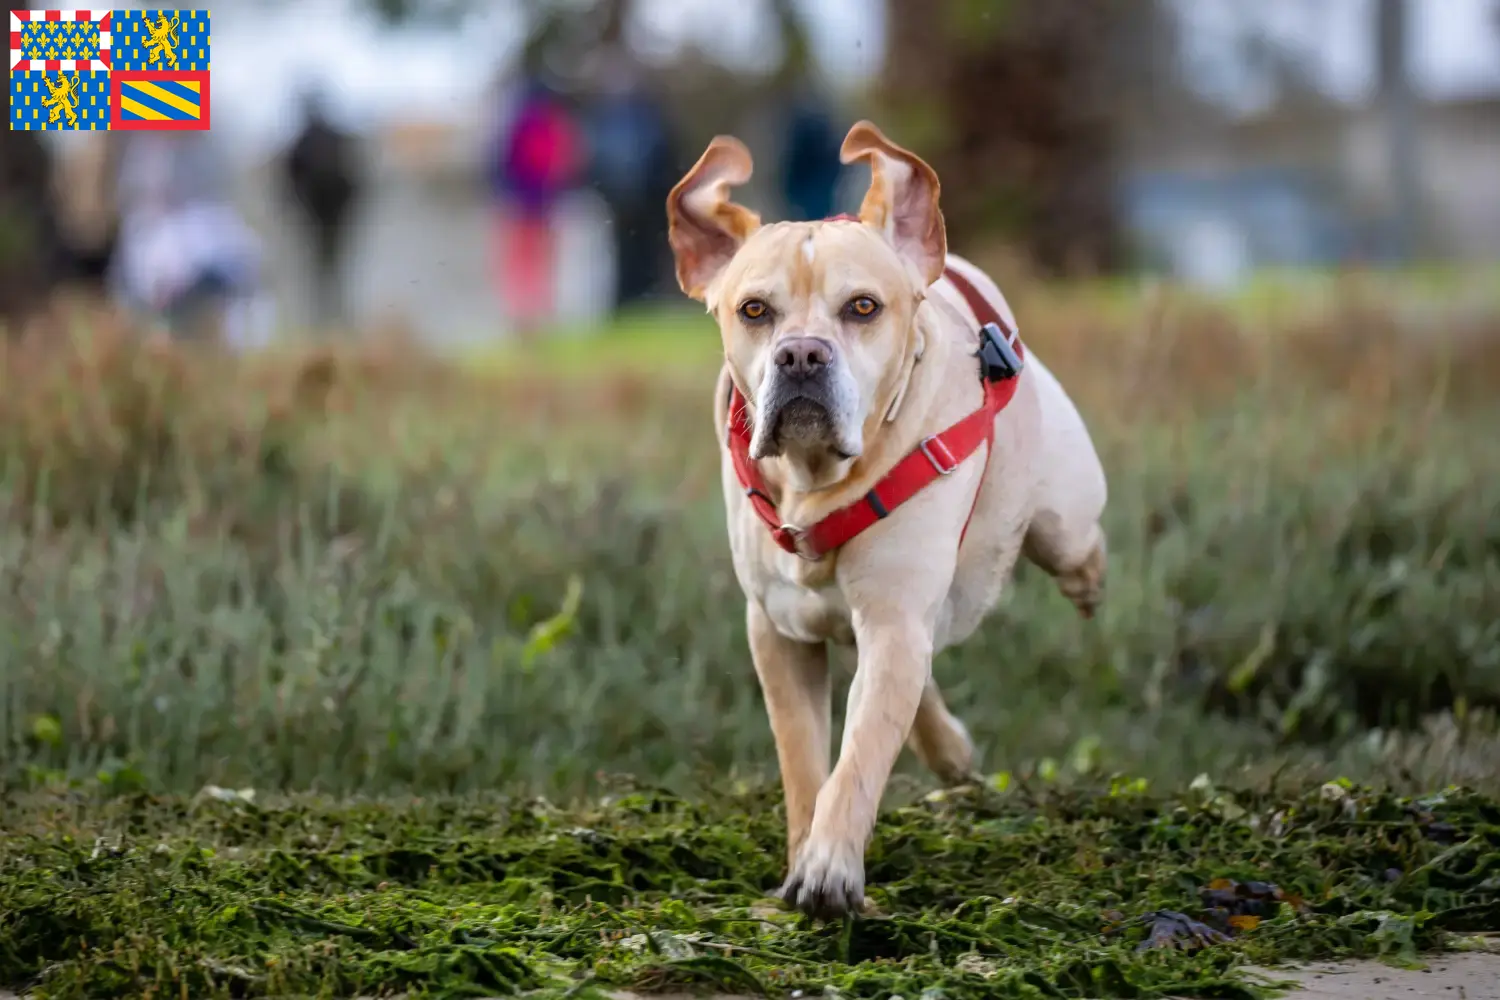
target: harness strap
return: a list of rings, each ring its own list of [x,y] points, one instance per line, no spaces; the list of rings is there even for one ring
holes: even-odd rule
[[[951,268],[945,268],[945,275],[960,292],[979,321],[981,328],[988,324],[995,325],[1008,340],[1013,341],[1018,355],[1024,357],[1024,351],[1015,330],[1011,329],[986,297],[966,278]],[[960,535],[959,544],[960,550],[976,511],[977,506],[994,452],[994,420],[989,423],[989,432],[986,437],[986,452],[979,487],[976,492]],[[1019,373],[1008,381],[1013,396]],[[1008,398],[995,409],[996,414],[1010,402]],[[986,381],[987,396],[993,383]]]

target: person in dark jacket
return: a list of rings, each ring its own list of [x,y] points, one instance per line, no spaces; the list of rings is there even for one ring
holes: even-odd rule
[[[310,90],[303,99],[304,125],[285,156],[285,178],[294,201],[301,210],[308,226],[315,275],[318,320],[325,325],[343,321],[342,273],[351,213],[356,206],[361,186],[358,168],[358,154],[353,138],[330,121],[320,95]]]
[[[57,222],[48,190],[52,167],[50,153],[33,131],[7,129],[0,137],[0,326],[16,335],[29,317],[43,305],[56,282],[61,251]]]
[[[824,101],[811,94],[803,94],[793,102],[788,115],[786,136],[781,163],[781,178],[790,220],[821,220],[833,214],[842,168],[839,156],[842,137],[834,125],[832,114]]]
[[[61,242],[61,280],[76,290],[101,298],[108,294],[108,282],[118,238],[119,212],[114,197],[114,178],[118,172],[121,146],[117,136],[109,132],[79,132],[66,134],[68,141],[57,149],[52,192]]]
[[[623,56],[607,64],[598,91],[590,103],[586,117],[591,155],[590,171],[592,184],[611,210],[616,266],[615,308],[648,299],[671,271],[666,259],[666,215],[661,209],[680,172],[673,156],[673,140],[667,111],[641,78],[639,70]]]

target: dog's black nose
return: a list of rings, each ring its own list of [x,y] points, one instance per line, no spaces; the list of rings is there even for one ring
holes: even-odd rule
[[[777,368],[788,377],[800,380],[810,379],[821,375],[832,361],[832,346],[824,339],[813,337],[797,337],[782,341],[776,348],[774,359]]]

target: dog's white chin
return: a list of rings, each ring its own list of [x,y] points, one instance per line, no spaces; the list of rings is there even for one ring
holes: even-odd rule
[[[791,433],[777,434],[771,431],[769,421],[759,417],[755,423],[749,448],[750,458],[757,460],[785,456],[791,460],[807,459],[848,461],[858,457],[863,452],[862,429],[857,427],[851,429],[841,423],[832,434],[804,437]]]
[[[789,401],[775,412],[768,412],[764,406],[756,406],[749,452],[751,458],[757,460],[783,456],[795,464],[800,463],[812,466],[825,466],[830,462],[843,463],[859,456],[863,450],[863,429],[858,413],[858,391],[847,369],[836,362],[827,391],[826,410],[826,426],[815,430],[806,426],[786,426],[782,418],[784,407],[796,401]],[[762,401],[773,399],[777,396],[776,372],[768,368],[761,379],[757,399]]]

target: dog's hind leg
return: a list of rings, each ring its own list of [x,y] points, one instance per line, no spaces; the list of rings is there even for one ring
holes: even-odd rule
[[[1083,420],[1052,373],[1035,356],[1026,360],[1043,412],[1037,443],[1038,453],[1048,458],[1038,466],[1039,478],[1032,493],[1033,513],[1022,546],[1027,559],[1054,577],[1062,591],[1086,619],[1093,616],[1102,597],[1106,562],[1105,536],[1099,522],[1106,504],[1108,491],[1105,476]]]
[[[1024,552],[1028,559],[1054,577],[1061,591],[1075,606],[1084,618],[1092,618],[1102,598],[1107,562],[1105,535],[1096,521],[1085,524],[1069,524],[1065,518],[1051,511],[1041,511],[1034,516],[1025,538]]]
[[[929,679],[924,689],[912,729],[908,738],[908,745],[926,767],[946,785],[957,785],[972,777],[974,746],[965,725],[949,711],[935,680]]]

